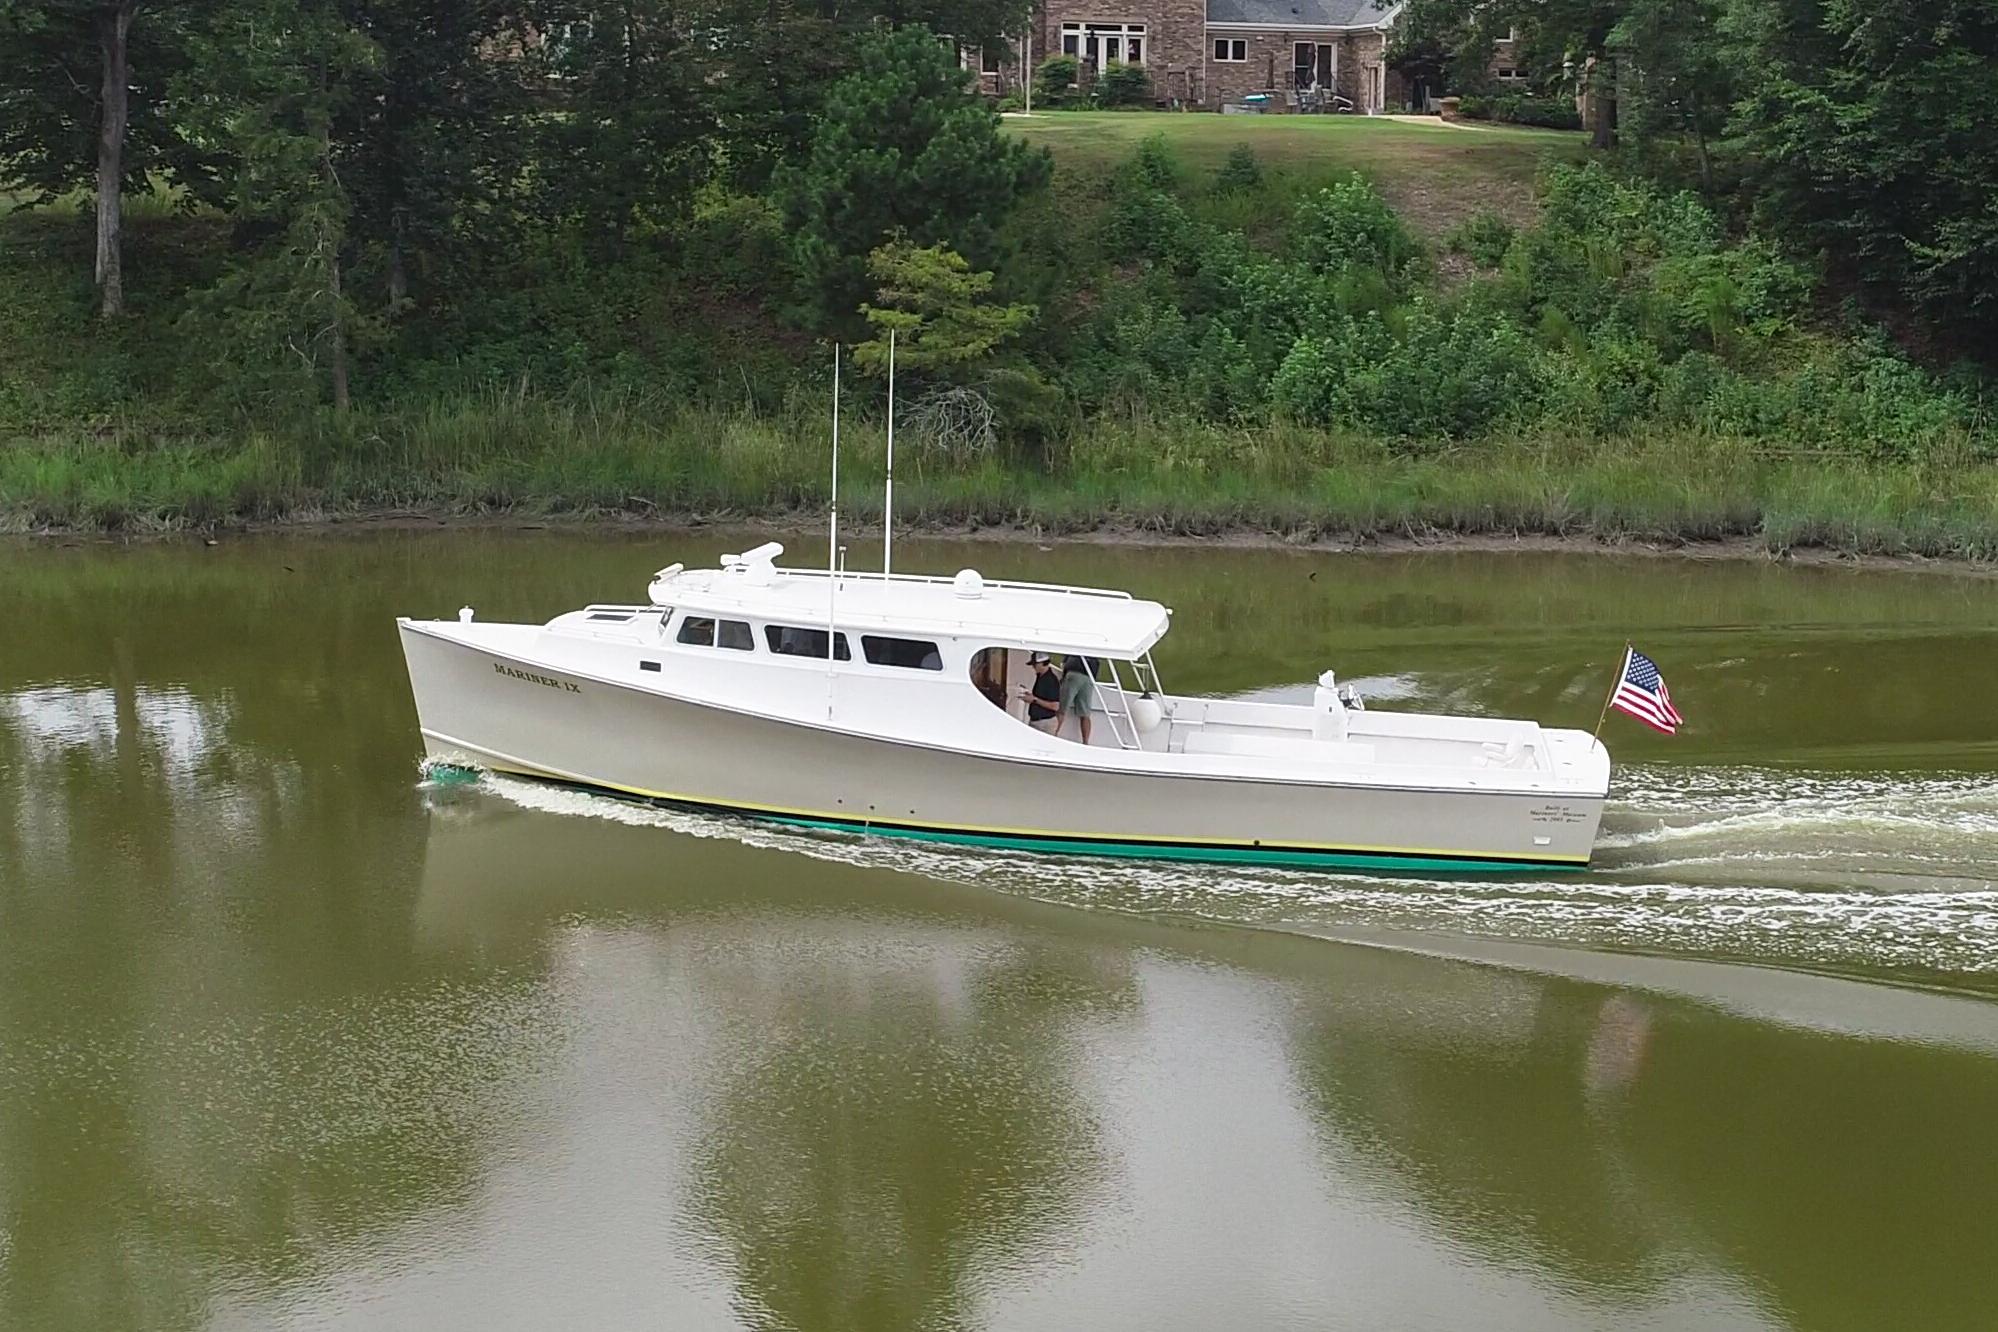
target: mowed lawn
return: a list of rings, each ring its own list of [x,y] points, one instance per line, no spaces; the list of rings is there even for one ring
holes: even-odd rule
[[[1162,135],[1180,161],[1196,171],[1217,169],[1237,144],[1248,144],[1264,167],[1315,179],[1358,170],[1419,230],[1438,235],[1480,208],[1492,208],[1519,223],[1532,217],[1535,179],[1548,161],[1578,161],[1587,150],[1581,133],[1506,127],[1466,127],[1359,116],[1226,116],[1204,113],[1063,111],[1005,118],[1007,129],[1053,150],[1058,173],[1074,178],[1110,170],[1152,135]]]

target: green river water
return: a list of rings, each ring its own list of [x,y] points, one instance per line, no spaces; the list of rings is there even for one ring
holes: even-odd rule
[[[1158,661],[1170,689],[1300,699],[1327,665],[1381,708],[1433,708],[1591,726],[1626,637],[1660,661],[1688,727],[1670,739],[1613,716],[1604,734],[1619,765],[1596,870],[1564,879],[1429,880],[1029,857],[774,830],[513,782],[426,780],[393,615],[541,619],[589,601],[642,600],[650,570],[761,539],[714,530],[671,535],[426,530],[152,545],[0,545],[0,1329],[361,1328],[1153,1329],[1998,1329],[1998,580],[1961,575],[1546,554],[1376,554],[899,542],[896,567],[1122,585],[1176,609]]]

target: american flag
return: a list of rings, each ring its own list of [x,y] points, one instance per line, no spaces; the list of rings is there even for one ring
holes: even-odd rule
[[[1667,734],[1673,734],[1684,720],[1673,706],[1659,668],[1653,661],[1633,648],[1628,648],[1621,677],[1610,700],[1612,706]]]

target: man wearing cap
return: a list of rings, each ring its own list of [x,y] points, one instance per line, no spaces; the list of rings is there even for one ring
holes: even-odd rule
[[[1060,722],[1060,677],[1054,669],[1049,656],[1043,652],[1032,652],[1028,660],[1035,674],[1028,701],[1028,721],[1034,728],[1050,733],[1057,733]]]

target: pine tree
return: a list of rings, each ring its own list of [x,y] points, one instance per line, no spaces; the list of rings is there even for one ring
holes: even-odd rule
[[[781,171],[775,184],[793,230],[795,257],[807,284],[806,299],[822,322],[849,322],[868,290],[867,255],[893,234],[919,245],[945,244],[982,269],[996,257],[998,228],[1022,194],[1045,185],[1052,173],[1048,154],[1001,134],[997,115],[969,90],[970,76],[931,31],[902,27],[872,35],[863,43],[853,72],[831,87],[804,160]]]
[[[359,318],[345,278],[354,201],[341,171],[347,147],[335,131],[354,94],[379,63],[379,49],[342,16],[337,0],[237,0],[195,53],[196,76],[213,94],[203,102],[197,130],[228,146],[234,170],[228,182],[240,245],[229,270],[186,316],[189,333],[211,348],[228,386],[262,403],[328,401],[341,411],[350,403],[350,354]]]
[[[545,10],[546,34],[539,53],[563,113],[544,119],[541,131],[541,197],[547,217],[576,226],[601,252],[620,253],[633,227],[648,218],[667,218],[686,204],[709,162],[713,127],[704,50],[684,30],[681,6],[666,0],[617,0],[613,3],[567,2]]]

